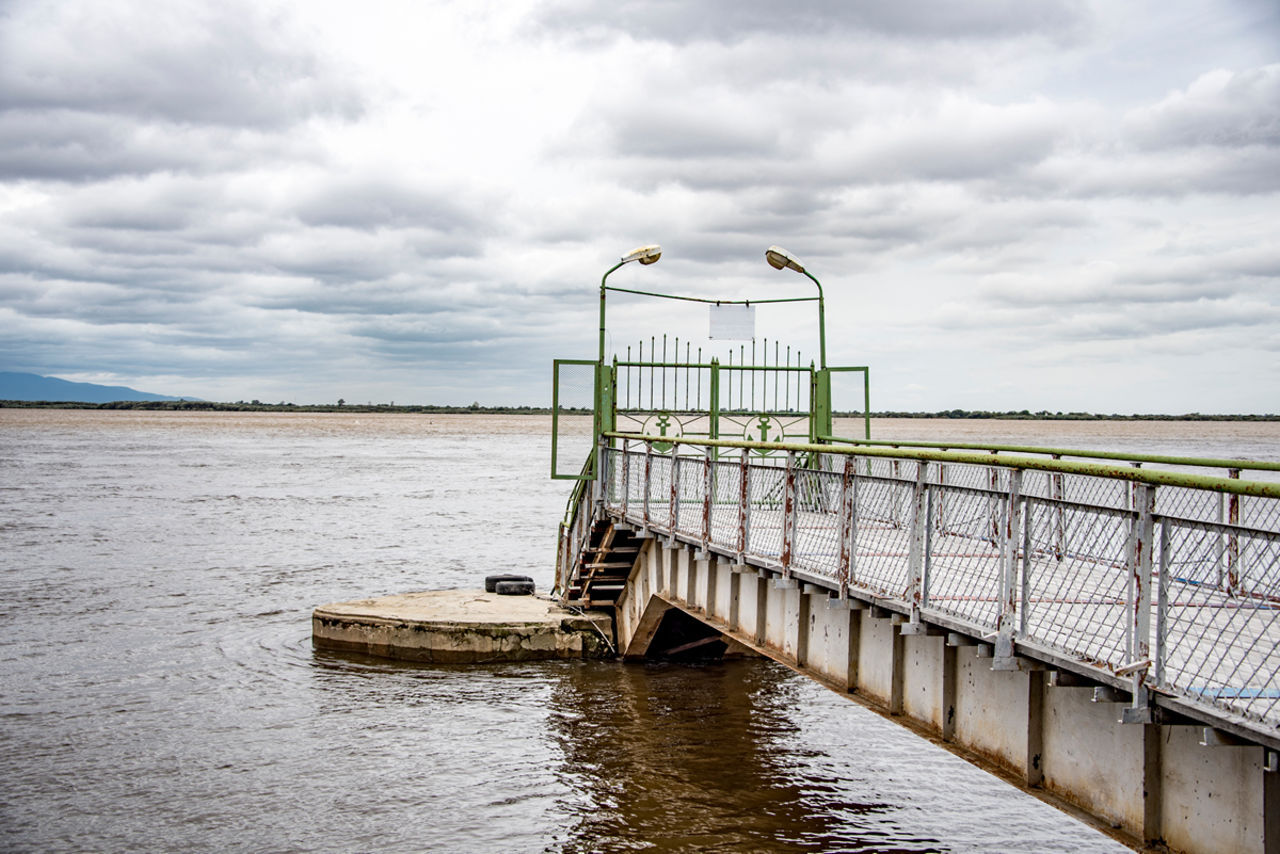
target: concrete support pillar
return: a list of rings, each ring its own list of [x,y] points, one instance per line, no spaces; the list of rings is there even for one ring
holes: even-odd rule
[[[770,586],[767,578],[762,572],[756,579],[757,588],[756,595],[756,610],[755,641],[757,645],[763,645],[766,638],[767,629],[768,601]]]
[[[949,644],[944,643],[942,647],[942,678],[941,695],[942,717],[941,736],[944,742],[954,742],[956,727],[957,665],[957,647]]]
[[[851,601],[848,616],[847,639],[847,652],[845,682],[845,691],[852,692],[858,690],[859,682],[859,667],[861,646],[862,616],[864,609],[860,607],[855,607]]]
[[[1263,748],[1263,808],[1264,850],[1265,854],[1280,854],[1280,752]]]
[[[1030,787],[1040,787],[1044,780],[1043,757],[1045,692],[1046,686],[1046,671],[1037,669],[1028,673],[1027,722],[1026,785]]]
[[[905,637],[901,631],[901,625],[891,625],[892,641],[891,664],[891,689],[889,707],[890,715],[901,715],[904,710],[905,676]]]
[[[727,617],[727,623],[730,628],[737,630],[740,616],[740,595],[742,579],[742,574],[737,571],[732,571],[730,575],[730,587],[729,610]]]
[[[808,664],[808,649],[811,625],[811,596],[802,589],[797,592],[798,598],[797,633],[795,639],[794,647],[797,664],[802,668]]]
[[[1162,728],[1158,723],[1143,724],[1143,839],[1145,844],[1152,845],[1163,841],[1163,803]]]
[[[705,570],[707,575],[705,611],[708,616],[720,616],[717,612],[717,590],[719,570],[719,563],[715,558],[704,561]]]

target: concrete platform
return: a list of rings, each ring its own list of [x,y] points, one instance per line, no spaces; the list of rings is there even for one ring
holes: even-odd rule
[[[580,614],[563,609],[551,599],[535,596],[501,596],[480,590],[455,590],[411,593],[323,605],[312,611],[313,645],[319,648],[353,651],[392,659],[446,664],[614,658],[612,620],[607,614]]]

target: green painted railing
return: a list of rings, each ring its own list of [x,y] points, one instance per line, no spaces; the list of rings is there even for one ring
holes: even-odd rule
[[[1136,483],[1213,490],[1231,494],[1280,499],[1280,483],[1253,481],[1225,477],[1060,459],[1002,455],[993,459],[990,446],[980,446],[989,453],[871,446],[850,446],[804,443],[784,443],[657,437],[640,434],[611,432],[604,435],[607,439],[665,443],[677,447],[737,448],[758,451],[787,452],[927,461],[988,466],[995,464],[1006,468],[1083,475],[1124,480]],[[1273,464],[1239,460],[1195,460],[1191,458],[1169,457],[1138,459],[1141,455],[1133,456],[1117,455],[1106,459],[1135,462],[1160,460],[1170,464],[1245,469],[1254,468],[1269,469]]]
[[[993,453],[1020,453],[1041,454],[1056,457],[1072,457],[1084,459],[1098,459],[1190,467],[1216,468],[1240,471],[1280,471],[1280,462],[1259,461],[1224,458],[1207,458],[1056,448],[1036,446],[972,443],[946,443],[905,440],[876,440],[829,436],[822,436],[823,441],[868,447],[917,448],[948,450],[975,450]]]

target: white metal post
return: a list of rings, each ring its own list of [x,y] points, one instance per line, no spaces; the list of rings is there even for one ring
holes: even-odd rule
[[[997,670],[1016,669],[1013,641],[1017,623],[1019,588],[1017,581],[1019,563],[1017,559],[1020,540],[1022,469],[1013,469],[1008,472],[1008,490],[1003,509],[1000,531],[1002,567],[1001,598],[1001,612],[998,618],[993,668]]]

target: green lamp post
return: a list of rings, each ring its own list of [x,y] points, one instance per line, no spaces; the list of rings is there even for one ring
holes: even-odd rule
[[[624,265],[632,261],[638,261],[643,265],[650,265],[658,261],[661,256],[662,250],[658,244],[651,244],[636,248],[624,256],[602,276],[600,288],[599,329],[599,363],[602,367],[605,363],[605,337],[606,327],[605,316],[606,294],[606,281],[608,276]]]
[[[596,370],[595,407],[595,430],[597,436],[613,429],[612,416],[611,384],[606,364],[606,284],[608,276],[624,265],[636,260],[642,265],[650,265],[658,261],[663,250],[656,243],[638,247],[625,255],[602,275],[600,288],[598,364]]]
[[[817,278],[807,271],[803,263],[784,248],[774,245],[766,249],[766,261],[776,269],[790,269],[807,276],[817,287],[820,357],[820,368],[814,377],[812,408],[812,416],[810,422],[810,442],[819,442],[819,437],[830,435],[832,431],[833,415],[831,404],[830,373],[827,369],[825,341],[825,309],[822,287]]]
[[[818,290],[818,304],[820,347],[820,368],[826,370],[825,337],[825,317],[823,293],[821,284],[818,279],[808,272],[802,262],[782,247],[774,245],[766,250],[766,260],[775,269],[790,269],[806,276],[814,282]]]

